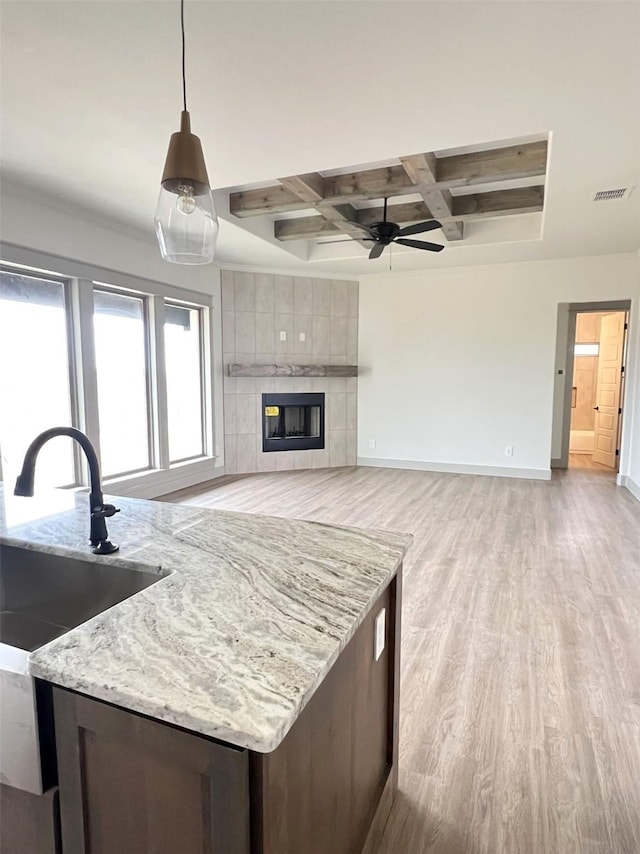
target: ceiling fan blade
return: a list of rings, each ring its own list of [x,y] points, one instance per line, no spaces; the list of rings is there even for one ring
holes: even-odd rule
[[[441,223],[436,220],[429,221],[407,226],[400,229],[398,236],[403,237],[403,236],[421,233],[441,228]]]
[[[376,236],[375,230],[369,226],[358,222],[352,221],[347,221],[349,225],[355,226],[367,232],[374,237]]]
[[[394,241],[394,242],[414,248],[437,252],[443,251],[444,247],[443,245],[433,243],[425,241],[410,240],[399,238]]]
[[[375,259],[379,257],[382,253],[386,245],[382,243],[377,243],[371,250],[369,254],[369,259]]]

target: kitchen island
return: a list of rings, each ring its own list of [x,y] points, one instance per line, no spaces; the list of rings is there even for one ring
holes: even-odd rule
[[[238,854],[353,854],[373,847],[391,803],[397,779],[397,748],[401,561],[411,541],[408,535],[357,530],[306,522],[128,499],[113,499],[122,510],[110,526],[121,551],[104,558],[86,552],[87,496],[59,492],[41,499],[5,497],[1,541],[39,552],[73,555],[99,563],[169,573],[155,583],[33,652],[29,659],[30,674],[53,689],[63,852],[137,853],[138,849],[187,854],[194,850]]]

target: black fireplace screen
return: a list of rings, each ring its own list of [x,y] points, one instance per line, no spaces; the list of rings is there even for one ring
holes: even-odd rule
[[[267,452],[276,451],[318,449],[324,448],[324,393],[301,393],[297,394],[262,394],[263,451]]]

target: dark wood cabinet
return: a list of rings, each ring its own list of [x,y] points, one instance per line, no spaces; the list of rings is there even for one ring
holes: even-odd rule
[[[50,789],[41,796],[17,789],[0,783],[0,854],[60,854],[61,850],[59,823],[58,792],[57,786]]]
[[[249,854],[249,824],[248,753],[65,690],[55,689],[54,696],[63,854],[222,854]]]
[[[397,779],[397,699],[399,660],[396,638],[399,627],[399,578],[394,580],[370,612],[280,746],[271,754],[251,754],[252,802],[252,825],[256,838],[252,854],[361,854],[386,786],[393,792]],[[386,614],[385,649],[377,661],[374,656],[375,619],[384,607]]]
[[[217,742],[63,689],[54,689],[54,696],[63,854],[312,854],[372,854],[383,829],[397,784],[400,584],[399,572],[347,645],[280,746],[271,754],[260,754]],[[385,648],[377,660],[374,654],[375,619],[383,607],[386,614]]]

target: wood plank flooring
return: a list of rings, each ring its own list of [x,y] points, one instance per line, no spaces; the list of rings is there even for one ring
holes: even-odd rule
[[[588,469],[601,472],[608,475],[615,477],[616,473],[615,469],[594,461],[592,454],[570,453],[569,456],[569,468]]]
[[[193,491],[173,497],[191,504],[413,533],[416,542],[406,562],[403,638],[400,789],[378,854],[640,854],[640,503],[614,481],[588,469],[557,473],[551,482],[531,481],[367,468],[352,468],[261,474],[223,482],[197,495]]]

